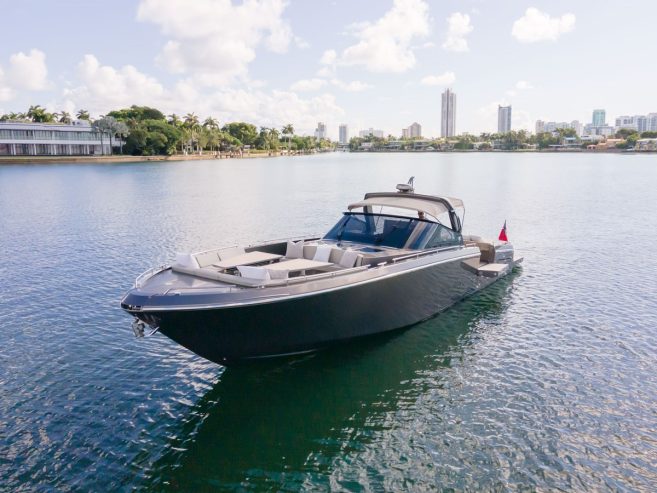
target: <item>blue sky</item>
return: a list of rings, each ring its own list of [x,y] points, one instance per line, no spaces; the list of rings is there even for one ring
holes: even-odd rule
[[[497,103],[513,104],[514,128],[532,128],[536,119],[589,122],[593,108],[606,108],[608,122],[618,115],[657,112],[657,69],[650,53],[657,43],[656,2],[631,0],[620,3],[592,1],[484,1],[382,0],[372,1],[231,0],[51,1],[24,0],[3,4],[3,42],[0,46],[0,112],[23,111],[31,104],[41,104],[53,110],[86,108],[96,115],[132,104],[148,104],[169,112],[217,116],[222,122],[245,119],[258,125],[279,126],[291,121],[299,133],[312,133],[317,121],[326,121],[331,136],[336,138],[338,123],[348,123],[353,136],[359,129],[373,127],[395,135],[414,121],[421,123],[424,136],[439,135],[441,90],[450,86],[457,94],[457,132],[495,131]]]

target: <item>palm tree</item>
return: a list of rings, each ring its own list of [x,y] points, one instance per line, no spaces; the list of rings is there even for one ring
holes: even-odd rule
[[[88,111],[83,109],[79,109],[76,115],[79,120],[90,120],[90,115]]]
[[[178,127],[181,126],[182,122],[178,116],[174,113],[168,115],[168,123],[174,126],[174,127]]]
[[[211,117],[207,117],[203,123],[203,127],[212,129],[216,129],[220,127],[219,126],[218,122],[215,118]]]
[[[184,124],[187,128],[192,129],[193,129],[197,128],[200,124],[199,118],[192,112],[193,113],[188,113],[184,118]]]
[[[290,151],[291,140],[291,137],[294,133],[294,129],[293,124],[289,123],[283,127],[282,130],[282,134],[288,136],[288,155]]]
[[[59,122],[61,123],[70,124],[72,121],[70,113],[66,112],[67,111],[62,111],[59,115]]]
[[[34,122],[49,122],[53,121],[53,114],[49,113],[43,108],[39,105],[33,105],[28,109],[27,116]]]

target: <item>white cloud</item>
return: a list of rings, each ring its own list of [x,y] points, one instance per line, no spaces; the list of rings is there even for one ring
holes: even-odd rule
[[[320,59],[320,63],[324,65],[332,65],[336,63],[337,59],[337,52],[332,49],[328,49],[330,50],[325,50]]]
[[[8,101],[14,98],[15,93],[5,80],[4,72],[0,66],[0,101]]]
[[[456,79],[454,72],[446,72],[440,75],[431,75],[423,77],[420,82],[422,85],[429,86],[445,86],[450,85],[454,83]]]
[[[563,34],[574,30],[576,19],[575,15],[571,13],[567,13],[559,17],[550,17],[550,15],[532,7],[526,10],[525,15],[514,22],[512,30],[512,35],[519,41],[525,43],[530,43],[544,41],[556,41]]]
[[[516,89],[521,90],[526,90],[533,89],[533,85],[529,82],[524,80],[520,80],[515,84]]]
[[[155,79],[137,70],[134,66],[126,65],[118,69],[110,66],[101,65],[95,56],[89,54],[84,56],[82,60],[77,67],[77,74],[81,84],[75,88],[65,90],[64,95],[66,99],[79,102],[79,107],[83,107],[98,113],[102,113],[134,104],[143,105],[156,105],[161,99],[165,92],[164,87]]]
[[[445,41],[442,46],[445,50],[455,52],[465,52],[469,51],[468,45],[466,37],[473,30],[473,26],[470,23],[470,15],[456,12],[447,17],[448,28]]]
[[[322,88],[327,84],[327,80],[316,78],[311,79],[304,79],[297,81],[290,86],[290,90],[294,91],[304,92],[309,91],[316,91]]]
[[[345,82],[338,79],[332,79],[331,82],[332,84],[341,89],[348,92],[360,92],[368,89],[372,87],[370,84],[365,83],[361,81],[356,80],[348,82]]]
[[[258,82],[247,81],[238,88],[224,87],[220,89],[209,89],[200,86],[194,78],[188,78],[178,81],[173,87],[166,87],[156,79],[139,71],[135,67],[128,65],[118,68],[101,64],[94,55],[86,55],[78,65],[77,76],[79,80],[76,87],[64,91],[62,100],[55,102],[53,106],[73,113],[75,109],[85,108],[95,116],[133,104],[153,106],[168,114],[194,112],[203,117],[211,115],[223,121],[248,121],[257,125],[278,126],[291,121],[297,130],[311,132],[317,121],[337,120],[344,114],[344,110],[336,104],[335,97],[329,93],[305,99],[292,91],[265,91]],[[328,81],[322,81],[325,86]]]
[[[237,77],[246,77],[249,63],[255,59],[257,47],[263,44],[268,50],[278,53],[285,53],[294,37],[290,25],[281,17],[288,3],[284,0],[249,0],[237,5],[227,0],[141,0],[136,17],[142,21],[157,24],[163,33],[171,37],[156,60],[172,73],[193,75],[203,85],[221,85]],[[303,44],[303,40],[296,40],[297,44]]]
[[[415,37],[426,37],[429,33],[429,27],[428,4],[423,0],[394,0],[393,7],[374,23],[366,22],[352,26],[359,41],[342,52],[339,60],[340,64],[352,66],[362,66],[373,72],[402,73],[415,66],[416,60],[411,44]]]
[[[0,65],[0,101],[7,101],[13,99],[16,95],[16,90],[27,91],[41,91],[49,89],[51,85],[47,78],[48,73],[45,53],[37,49],[33,49],[27,54],[20,52],[10,55],[9,62],[6,71]]]

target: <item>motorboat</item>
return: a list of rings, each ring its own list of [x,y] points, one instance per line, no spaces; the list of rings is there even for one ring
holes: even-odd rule
[[[350,204],[339,220],[326,234],[265,242],[244,247],[234,246],[193,253],[177,253],[174,262],[143,272],[122,299],[121,307],[134,317],[133,329],[138,336],[159,332],[204,358],[225,365],[242,360],[305,353],[357,338],[411,326],[435,315],[511,272],[523,260],[516,257],[510,241],[490,240],[462,233],[465,208],[460,199],[415,193],[412,179],[397,186],[397,191],[367,193],[362,200]]]

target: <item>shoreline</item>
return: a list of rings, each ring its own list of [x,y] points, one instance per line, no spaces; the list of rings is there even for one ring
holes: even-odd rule
[[[161,155],[149,156],[128,156],[122,155],[100,156],[0,156],[0,165],[25,164],[56,164],[60,163],[71,164],[112,163],[157,162],[192,161],[198,160],[203,161],[209,160],[242,159],[309,156],[317,153],[295,153],[291,154],[276,152],[250,153],[240,155],[221,155],[205,154],[179,155],[165,156]],[[433,153],[437,154],[464,153],[479,153],[483,154],[500,153],[549,154],[573,153],[584,154],[615,154],[630,155],[657,154],[657,151],[626,151],[619,149],[607,150],[489,150],[485,151],[471,150],[426,151],[396,150],[363,150],[345,151],[351,153],[358,153],[423,154]],[[334,150],[320,152],[346,152]]]
[[[273,152],[270,153],[264,152],[262,153],[246,153],[242,155],[212,154],[204,154],[200,155],[196,154],[185,155],[179,154],[169,156],[165,155],[141,156],[112,155],[96,156],[35,156],[31,155],[21,156],[0,156],[0,165],[15,164],[55,164],[59,163],[74,164],[105,163],[159,162],[206,160],[269,158],[287,156],[287,153]],[[290,154],[290,156],[296,156],[311,155],[307,153],[301,153],[297,154]]]

